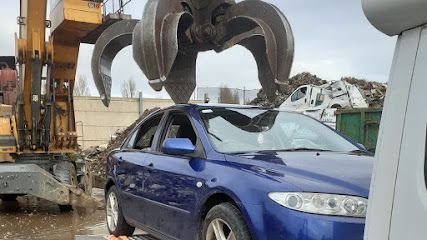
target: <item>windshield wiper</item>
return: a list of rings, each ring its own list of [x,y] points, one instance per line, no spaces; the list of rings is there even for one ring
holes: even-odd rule
[[[223,142],[223,140],[214,134],[208,131],[207,133],[216,139],[221,142]]]
[[[369,155],[374,155],[374,154],[368,151],[360,149],[355,149],[357,150],[353,150],[348,153],[358,154]]]
[[[239,152],[235,152],[230,154],[237,155],[244,155],[261,154],[270,154],[280,152],[296,152],[300,151],[311,152],[331,152],[331,150],[323,149],[302,148],[301,148],[292,148],[294,149],[289,149],[271,150],[261,150],[257,151]]]
[[[291,149],[285,149],[279,150],[275,150],[273,151],[282,152],[295,152],[299,151],[314,152],[331,152],[331,150],[325,149],[306,148],[293,148]]]

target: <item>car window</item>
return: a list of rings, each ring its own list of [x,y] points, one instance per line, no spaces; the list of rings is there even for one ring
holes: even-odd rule
[[[127,143],[125,146],[126,149],[133,149],[133,148],[135,144],[135,140],[138,134],[138,132],[136,129],[132,134]]]
[[[194,146],[195,145],[196,145],[197,140],[197,136],[188,117],[185,114],[181,113],[172,113],[169,123],[168,129],[166,134],[164,140],[168,138],[186,138],[190,139]]]
[[[318,94],[317,94],[315,106],[319,106],[323,104],[325,97],[325,95],[320,93]]]
[[[206,131],[213,146],[218,152],[225,153],[235,153],[265,151],[290,151],[294,149],[315,149],[339,152],[348,152],[357,150],[356,146],[326,126],[309,117],[295,113],[276,111],[278,110],[258,109],[218,108],[211,109],[202,109],[200,113],[205,126]]]
[[[155,116],[143,123],[135,141],[134,149],[145,150],[152,150],[152,146],[155,135],[158,128],[160,124],[161,119],[163,115],[164,114],[160,114]]]
[[[293,102],[294,102],[305,97],[306,96],[307,88],[308,87],[304,87],[299,89],[292,95],[291,100]]]

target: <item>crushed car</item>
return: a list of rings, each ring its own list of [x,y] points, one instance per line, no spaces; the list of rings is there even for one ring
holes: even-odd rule
[[[160,239],[201,239],[205,240],[232,239],[242,240],[262,239],[363,239],[365,220],[373,161],[372,156],[356,143],[318,121],[302,114],[261,107],[230,105],[203,105],[181,104],[155,112],[135,126],[119,149],[112,151],[107,157],[107,183],[105,189],[106,195],[107,223],[110,233],[117,236],[133,234],[135,227],[143,230]]]

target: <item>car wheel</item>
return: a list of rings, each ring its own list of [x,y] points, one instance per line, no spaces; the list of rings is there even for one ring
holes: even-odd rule
[[[109,190],[106,197],[106,210],[107,226],[110,233],[115,236],[131,236],[134,232],[135,228],[131,226],[126,222],[122,213],[121,207],[118,200],[117,195],[116,187],[112,186]]]
[[[230,203],[222,203],[212,208],[208,213],[205,219],[203,224],[202,235],[202,240],[249,240],[251,239],[249,231],[239,210],[236,206]]]

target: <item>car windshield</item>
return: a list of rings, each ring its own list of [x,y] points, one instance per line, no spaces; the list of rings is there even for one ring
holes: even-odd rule
[[[200,114],[211,142],[218,152],[229,154],[246,153],[269,151],[321,151],[350,152],[360,150],[356,146],[326,126],[311,118],[300,114],[267,109],[247,108],[225,108],[206,108],[200,109]]]

